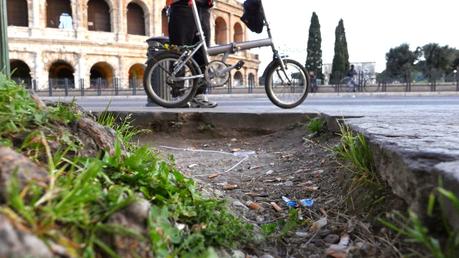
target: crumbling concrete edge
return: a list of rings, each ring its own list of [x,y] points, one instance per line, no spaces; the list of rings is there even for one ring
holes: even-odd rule
[[[377,171],[382,179],[386,181],[394,194],[404,200],[407,205],[407,210],[410,209],[423,218],[427,218],[427,210],[429,195],[433,192],[435,192],[435,188],[440,186],[452,192],[459,198],[459,161],[456,157],[425,152],[408,152],[398,148],[394,145],[385,143],[367,131],[352,124],[352,118],[348,117],[336,117],[325,114],[319,114],[326,119],[329,131],[339,132],[339,124],[343,123],[354,132],[363,134],[366,138],[372,152]],[[445,216],[453,228],[459,229],[459,211],[454,208],[452,203],[443,198],[439,198],[442,202],[442,210],[441,214],[433,214],[437,216]]]
[[[262,128],[275,131],[289,126],[295,123],[302,122],[314,117],[318,116],[318,113],[239,113],[199,112],[119,112],[113,112],[116,116],[125,117],[131,114],[132,123],[135,127],[143,129],[151,129],[159,126],[161,130],[167,130],[168,124],[179,123],[183,123],[183,126],[196,126],[197,123],[207,123],[213,126],[227,129],[225,130],[244,129],[250,130]]]

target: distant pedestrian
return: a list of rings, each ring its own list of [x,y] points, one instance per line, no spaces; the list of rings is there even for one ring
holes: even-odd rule
[[[355,92],[357,87],[357,84],[355,80],[355,75],[356,77],[357,73],[355,70],[354,65],[351,65],[349,70],[347,74],[348,79],[347,81],[347,85],[350,89],[352,86],[352,91]]]
[[[318,91],[317,80],[317,79],[313,71],[310,71],[309,74],[310,85],[311,85],[310,91],[312,92],[316,92]]]

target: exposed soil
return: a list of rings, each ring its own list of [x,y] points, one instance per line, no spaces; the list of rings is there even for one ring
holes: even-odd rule
[[[343,167],[337,160],[332,150],[339,142],[339,137],[330,133],[318,137],[308,138],[305,124],[299,123],[282,130],[272,131],[261,131],[257,134],[232,132],[227,134],[214,132],[219,129],[210,127],[193,132],[185,130],[174,132],[156,132],[140,138],[141,143],[149,143],[164,155],[173,154],[177,167],[187,175],[197,180],[202,187],[203,191],[220,198],[227,198],[232,210],[248,222],[265,229],[276,224],[276,231],[258,244],[245,247],[243,251],[247,255],[255,255],[259,257],[268,254],[275,257],[328,257],[357,257],[399,257],[397,249],[392,245],[386,231],[369,223],[372,219],[365,213],[354,211],[367,208],[358,206],[358,198],[353,202],[348,194],[351,175],[349,170]],[[307,198],[314,200],[312,207],[289,208],[282,198],[284,196],[296,201]],[[295,208],[298,213],[298,220],[290,219],[292,225],[288,228],[289,215]],[[276,204],[282,209],[278,212],[274,209],[272,203]],[[362,191],[358,195],[366,195]]]

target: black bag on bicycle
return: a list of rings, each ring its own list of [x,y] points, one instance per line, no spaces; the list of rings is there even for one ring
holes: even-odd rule
[[[263,31],[264,23],[264,15],[263,13],[261,0],[246,0],[243,5],[244,9],[244,11],[243,15],[241,19],[251,31],[258,33],[260,33]]]

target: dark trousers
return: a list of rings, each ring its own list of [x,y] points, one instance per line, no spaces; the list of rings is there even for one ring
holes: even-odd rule
[[[198,31],[194,21],[192,10],[188,5],[176,3],[171,6],[169,21],[169,35],[170,43],[174,45],[193,45],[199,41],[197,34]],[[209,47],[210,41],[210,9],[207,7],[198,7],[198,11],[202,27],[206,41],[206,43]],[[193,57],[200,67],[204,73],[205,65],[204,54],[203,54],[202,47]],[[205,84],[198,89],[197,94],[202,94],[206,92],[207,84]]]

